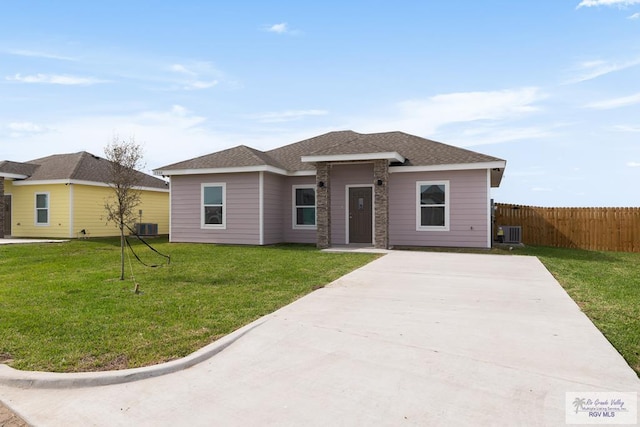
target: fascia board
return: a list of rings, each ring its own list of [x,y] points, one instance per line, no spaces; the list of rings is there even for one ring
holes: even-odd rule
[[[282,175],[286,175],[290,174],[286,170],[266,165],[262,165],[258,166],[233,167],[221,168],[213,168],[191,169],[184,169],[168,170],[158,169],[153,171],[155,175],[163,176],[182,175],[192,175],[213,174],[232,173],[255,172],[269,172]]]
[[[100,182],[79,180],[59,179],[61,180],[45,180],[23,181],[16,181],[12,182],[12,185],[17,186],[25,186],[48,185],[66,185],[71,184],[84,185],[98,187],[111,187],[109,184]],[[146,191],[163,192],[169,192],[169,189],[164,189],[152,187],[140,186],[134,186],[133,189],[136,190]]]
[[[0,172],[0,177],[2,177],[6,179],[25,179],[29,177],[26,175],[14,174],[10,173],[6,173]]]
[[[432,165],[416,166],[397,166],[389,167],[389,173],[397,173],[420,172],[440,171],[461,170],[469,170],[488,169],[499,168],[503,169],[506,165],[506,161],[494,161],[490,162],[469,163],[453,164]]]

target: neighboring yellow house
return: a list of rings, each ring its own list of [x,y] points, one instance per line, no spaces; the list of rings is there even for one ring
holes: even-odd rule
[[[62,238],[118,236],[119,231],[116,225],[106,221],[105,202],[114,200],[115,193],[107,184],[110,180],[109,161],[86,152],[55,155],[22,163],[7,161],[0,162],[0,225],[4,225],[4,236]],[[136,208],[138,228],[144,235],[169,234],[169,188],[167,182],[138,171],[140,184],[137,190],[141,191],[141,203]]]

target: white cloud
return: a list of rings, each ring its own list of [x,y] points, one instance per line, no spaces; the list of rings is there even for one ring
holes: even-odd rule
[[[169,111],[149,111],[140,113],[132,117],[131,120],[135,123],[147,125],[170,124],[175,127],[182,129],[192,128],[206,121],[205,117],[193,115],[188,109],[180,105],[173,105]]]
[[[289,31],[287,24],[287,23],[282,22],[284,23],[275,24],[267,28],[267,31],[276,33],[281,34],[288,33]]]
[[[286,122],[298,120],[306,117],[313,116],[323,116],[328,114],[327,110],[312,109],[310,110],[289,110],[281,112],[270,112],[261,114],[254,116],[259,122],[264,123],[273,123]]]
[[[636,4],[640,4],[640,0],[583,0],[578,4],[577,8],[585,7],[602,6],[617,6],[622,7],[631,5]]]
[[[264,30],[268,32],[272,32],[277,34],[281,34],[296,35],[300,34],[300,31],[293,29],[290,28],[286,22],[281,22],[283,23],[280,23],[264,27]]]
[[[640,132],[640,126],[619,125],[617,125],[612,128],[616,131],[625,132],[630,132],[634,133],[636,132]]]
[[[399,103],[400,109],[407,115],[421,116],[425,120],[431,120],[439,126],[443,124],[457,122],[465,122],[479,120],[496,120],[539,110],[532,103],[543,98],[538,89],[533,87],[510,90],[475,92],[465,92],[437,95],[425,100],[410,100]]]
[[[207,89],[216,86],[219,82],[216,80],[207,81],[203,81],[195,80],[197,81],[192,81],[187,83],[184,87],[187,90],[192,90]]]
[[[12,122],[6,126],[9,131],[9,136],[13,138],[17,138],[21,137],[25,135],[30,135],[44,133],[50,130],[44,126],[40,125],[30,122]]]
[[[529,166],[531,167],[514,170],[507,168],[505,171],[505,176],[512,177],[521,177],[542,176],[547,175],[547,171],[545,167],[539,166]]]
[[[635,162],[631,161],[633,162],[628,162],[627,165],[629,167],[635,168],[636,167],[640,167],[640,162]]]
[[[39,58],[60,60],[67,61],[77,61],[77,59],[75,58],[54,54],[44,52],[27,50],[21,50],[8,50],[7,53],[18,56],[32,57]]]
[[[490,126],[480,130],[476,129],[470,130],[465,130],[459,133],[451,133],[443,139],[455,141],[457,145],[467,147],[481,145],[495,144],[513,141],[531,140],[552,137],[554,133],[546,129],[535,127],[509,127],[501,128],[494,126]]]
[[[216,151],[240,143],[241,137],[234,139],[206,128],[206,118],[198,115],[181,105],[174,105],[167,109],[142,111],[129,115],[75,116],[53,122],[38,124],[26,122],[11,124],[0,129],[16,133],[14,137],[19,138],[19,143],[11,143],[3,152],[2,157],[7,160],[24,161],[56,153],[67,153],[81,151],[87,151],[97,155],[102,155],[103,149],[115,133],[124,136],[133,136],[137,143],[144,146],[146,164],[150,169]]]
[[[479,92],[464,92],[436,95],[424,100],[410,100],[401,102],[398,106],[403,116],[412,120],[420,120],[429,124],[434,130],[445,125],[453,123],[478,121],[483,120],[499,120],[533,112],[539,109],[532,104],[544,98],[537,88],[527,87],[527,88]]]
[[[578,83],[594,79],[601,76],[636,66],[640,64],[640,57],[633,60],[624,62],[608,62],[600,60],[588,61],[578,64],[576,72],[577,75],[569,79],[566,83]]]
[[[71,85],[91,85],[101,83],[106,83],[109,81],[97,79],[92,77],[83,77],[67,75],[41,74],[41,73],[33,75],[23,75],[18,73],[12,76],[6,76],[5,79],[10,81],[14,81],[24,83],[37,83],[48,84]]]
[[[199,90],[211,88],[219,84],[219,80],[210,77],[212,76],[221,74],[209,63],[205,62],[198,62],[188,66],[181,64],[172,64],[169,68],[171,71],[185,76],[185,79],[180,80],[179,84],[182,89],[187,90]],[[206,76],[205,79],[201,78],[202,74]]]
[[[548,96],[535,87],[520,88],[491,91],[461,92],[436,95],[429,98],[403,101],[395,105],[393,109],[376,117],[357,117],[346,121],[341,127],[363,132],[383,132],[391,130],[401,130],[405,132],[439,140],[453,141],[457,144],[467,146],[498,143],[507,141],[540,138],[551,135],[547,130],[533,126],[517,126],[514,122],[538,112],[541,108],[536,104]]]
[[[16,122],[8,124],[8,128],[15,131],[37,132],[41,132],[45,129],[41,126],[30,122]]]
[[[597,109],[611,109],[623,107],[632,105],[640,103],[640,93],[638,93],[633,95],[601,101],[593,102],[585,105],[586,108]]]
[[[190,76],[195,76],[196,74],[185,66],[181,64],[173,64],[170,66],[170,70],[179,73],[186,74]]]

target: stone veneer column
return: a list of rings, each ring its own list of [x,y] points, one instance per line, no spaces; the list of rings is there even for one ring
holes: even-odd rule
[[[331,224],[330,175],[330,167],[327,162],[316,163],[316,197],[317,219],[317,248],[324,249],[331,247]]]
[[[387,249],[389,245],[388,232],[389,234],[389,206],[388,199],[389,177],[389,164],[387,160],[375,160],[374,165],[374,194],[375,220],[374,247],[378,248]],[[378,185],[379,179],[383,184]]]
[[[0,238],[4,238],[4,218],[5,208],[4,187],[4,177],[0,177]]]

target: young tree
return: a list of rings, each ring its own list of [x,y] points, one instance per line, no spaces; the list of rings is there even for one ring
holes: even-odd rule
[[[120,230],[121,250],[121,273],[120,280],[124,280],[125,274],[125,226],[135,222],[134,209],[140,204],[140,193],[136,188],[140,183],[141,174],[137,171],[145,166],[142,161],[143,156],[141,146],[135,143],[135,139],[131,137],[128,141],[120,140],[116,134],[112,141],[104,149],[105,158],[109,161],[110,177],[109,187],[114,191],[114,197],[105,201],[105,208],[107,215],[107,221],[115,223]],[[134,291],[138,293],[138,285],[136,284]]]

